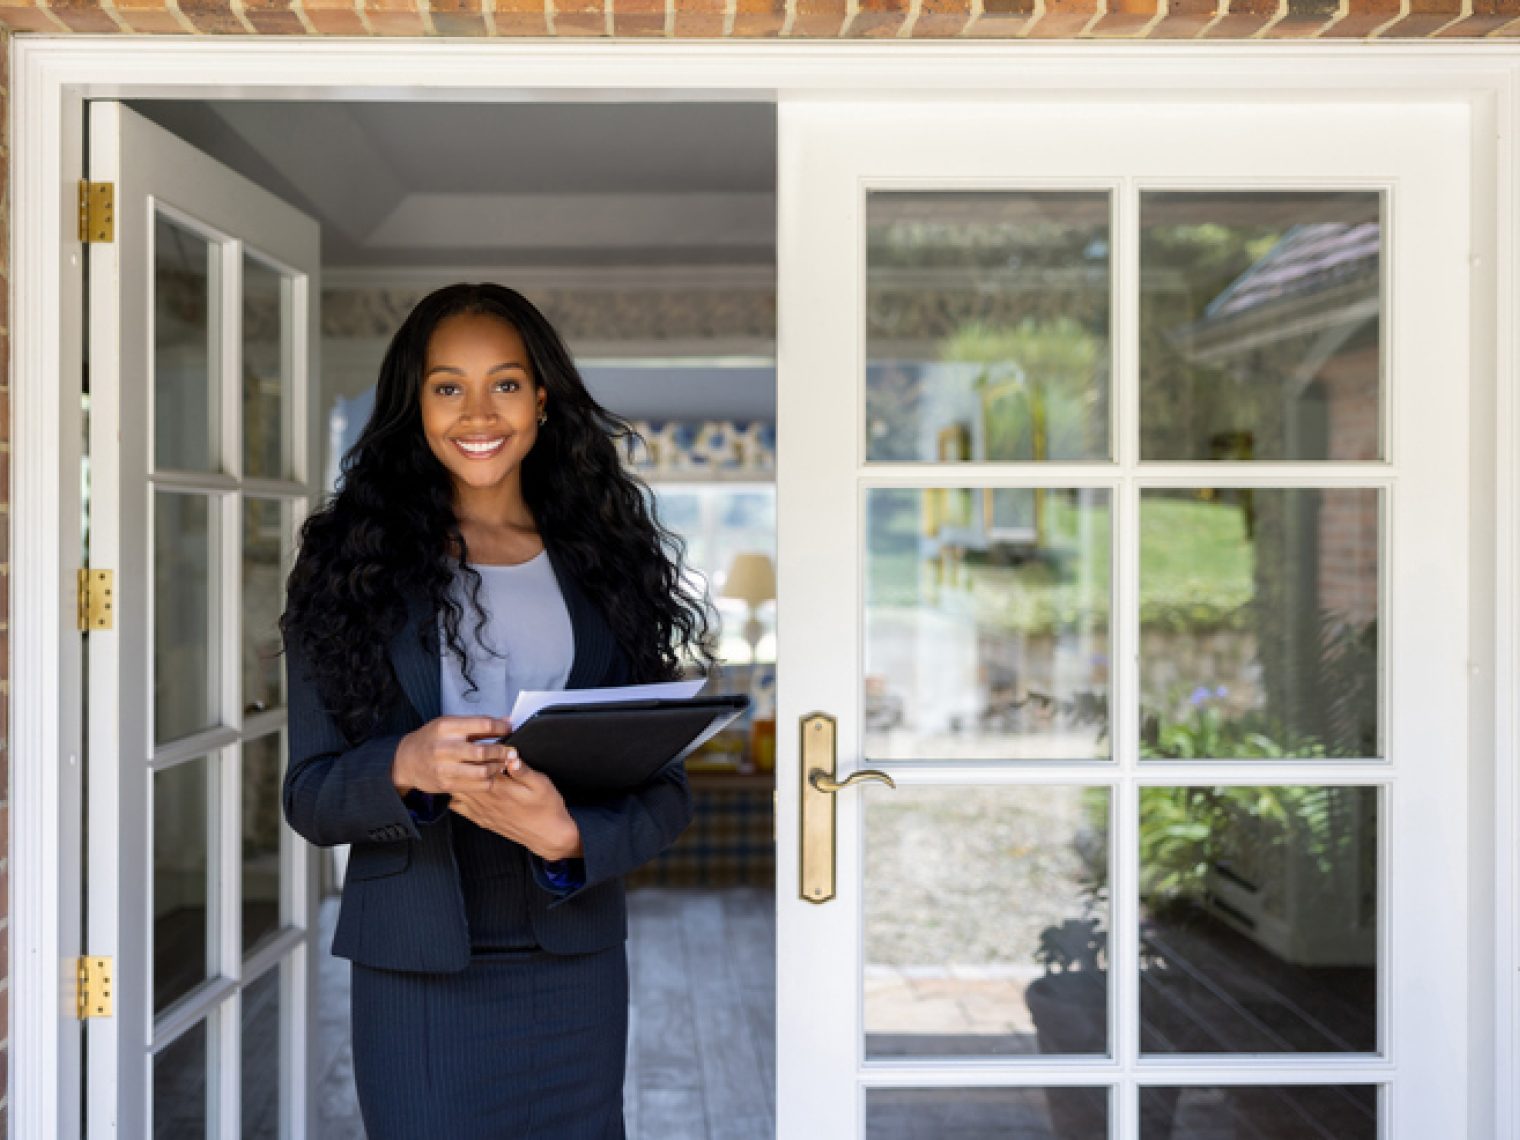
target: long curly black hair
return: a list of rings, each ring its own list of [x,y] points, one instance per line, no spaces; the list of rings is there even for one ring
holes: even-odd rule
[[[479,605],[480,576],[468,563],[468,549],[453,510],[451,477],[429,448],[421,426],[420,397],[428,339],[442,320],[461,313],[496,315],[516,329],[527,349],[534,385],[547,387],[550,415],[522,463],[522,492],[542,536],[604,616],[629,659],[636,682],[678,678],[684,655],[710,670],[715,622],[707,600],[681,571],[686,545],[656,518],[645,487],[621,462],[618,451],[638,439],[630,424],[593,400],[557,331],[525,296],[501,284],[460,284],[440,288],[419,301],[392,338],[380,369],[373,412],[352,449],[343,457],[335,495],[303,523],[280,626],[286,647],[296,646],[325,704],[351,743],[372,735],[401,692],[385,648],[407,620],[406,593],[414,589],[431,600],[435,622],[420,623],[418,640],[431,653],[436,615],[442,613],[448,644],[469,680],[468,657],[459,637],[461,612],[450,585],[461,564],[479,630],[485,621]]]

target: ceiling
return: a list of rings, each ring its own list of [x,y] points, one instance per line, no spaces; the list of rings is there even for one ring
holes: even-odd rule
[[[322,226],[324,273],[345,269],[454,267],[769,266],[775,262],[775,106],[761,103],[557,103],[489,104],[184,101],[133,101],[132,108],[316,218]]]

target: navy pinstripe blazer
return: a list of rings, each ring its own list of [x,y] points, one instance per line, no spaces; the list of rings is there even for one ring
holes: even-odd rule
[[[462,822],[448,810],[419,825],[391,781],[391,767],[401,737],[440,715],[439,658],[418,646],[418,624],[425,622],[430,642],[437,646],[435,619],[421,594],[408,597],[408,620],[388,645],[388,657],[407,700],[393,707],[374,736],[350,746],[309,679],[297,646],[286,645],[290,759],[283,787],[283,811],[293,829],[315,845],[353,844],[332,949],[334,955],[377,968],[439,973],[463,970],[468,963],[471,943],[450,828]],[[502,837],[504,858],[518,858],[537,889],[529,888],[531,923],[539,945],[556,954],[585,953],[617,944],[628,936],[623,876],[671,845],[692,819],[692,799],[683,764],[673,764],[637,792],[595,802],[566,804],[580,831],[585,854],[571,863],[585,883],[572,889],[557,889],[545,874],[542,858]],[[551,544],[545,544],[570,615],[575,646],[567,689],[628,683],[631,667],[602,614],[578,586]]]

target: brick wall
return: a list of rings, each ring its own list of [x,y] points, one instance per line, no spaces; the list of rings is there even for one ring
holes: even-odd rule
[[[9,997],[8,979],[9,893],[9,717],[8,634],[10,389],[8,384],[9,48],[12,32],[54,35],[72,33],[505,37],[844,38],[1004,38],[1287,39],[1316,37],[1346,39],[1520,37],[1520,0],[860,0],[852,13],[849,0],[0,0],[0,586],[0,796],[0,1111],[0,1140],[5,1138],[8,1105]]]

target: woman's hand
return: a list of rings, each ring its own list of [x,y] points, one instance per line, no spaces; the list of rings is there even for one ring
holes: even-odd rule
[[[452,795],[449,805],[451,809],[477,825],[517,842],[548,861],[583,855],[579,828],[569,813],[558,790],[547,776],[527,766],[518,756],[515,748],[506,747],[507,762],[485,786]]]
[[[445,793],[454,795],[483,790],[503,770],[509,750],[505,744],[476,742],[479,737],[502,737],[511,731],[511,722],[502,718],[482,717],[440,716],[404,736],[398,745],[392,767],[392,782],[402,796],[413,790],[434,794]]]

